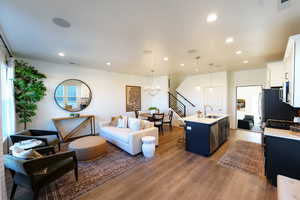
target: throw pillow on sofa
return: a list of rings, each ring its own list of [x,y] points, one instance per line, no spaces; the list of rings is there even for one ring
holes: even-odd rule
[[[142,124],[140,119],[133,118],[129,118],[128,121],[128,128],[129,128],[134,131],[138,131],[142,129]]]
[[[129,117],[123,116],[122,117],[118,119],[118,121],[117,128],[127,128],[128,126],[128,118]]]
[[[115,116],[117,117],[113,117],[112,116],[111,121],[109,125],[112,126],[117,127],[118,123],[118,121],[121,117],[122,119],[122,116]]]
[[[150,128],[154,126],[153,123],[154,122],[148,122],[150,121],[143,120],[142,125],[142,129],[146,129]]]

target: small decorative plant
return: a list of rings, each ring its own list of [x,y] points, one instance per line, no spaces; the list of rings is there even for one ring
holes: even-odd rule
[[[153,110],[151,111],[155,110],[155,111],[159,109],[155,107],[149,107],[148,109],[149,111]]]
[[[46,94],[46,88],[43,81],[46,77],[44,74],[38,72],[34,67],[27,63],[22,60],[15,60],[15,78],[14,80],[15,96],[16,112],[20,123],[24,123],[24,129],[28,128],[27,127],[27,123],[31,122],[33,117],[36,115],[37,106],[37,102],[39,102]]]
[[[151,114],[158,112],[158,108],[156,107],[149,107],[148,110],[149,110]]]

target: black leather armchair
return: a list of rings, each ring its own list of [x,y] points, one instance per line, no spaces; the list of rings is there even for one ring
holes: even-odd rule
[[[58,145],[59,152],[60,150],[60,141],[59,137],[58,132],[54,131],[38,130],[30,129],[29,130],[25,130],[18,132],[14,135],[11,135],[10,137],[13,144],[18,142],[30,139],[34,139],[41,140],[43,143],[44,144],[40,146],[53,146]]]
[[[78,170],[76,154],[72,151],[48,155],[54,152],[54,147],[43,147],[35,149],[38,152],[42,154],[46,154],[46,156],[39,158],[27,160],[18,158],[11,155],[4,155],[4,164],[7,169],[11,172],[13,179],[13,187],[11,193],[10,199],[13,199],[18,186],[30,188],[33,192],[33,198],[34,200],[38,199],[38,195],[41,188],[49,184],[53,181],[57,179],[65,174],[70,171],[74,170],[76,181],[78,180]]]
[[[238,120],[238,128],[247,129],[249,130],[253,128],[254,124],[254,116],[250,115],[245,115],[244,119],[242,120]]]

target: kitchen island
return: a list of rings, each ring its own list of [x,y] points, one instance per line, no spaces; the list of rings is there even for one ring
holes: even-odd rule
[[[300,159],[299,161],[300,153],[299,151],[300,147],[300,133],[290,130],[286,130],[266,127],[264,130],[264,142],[265,170],[265,174],[270,183],[277,186],[277,179],[278,175],[282,175],[291,178],[296,179],[300,179]]]
[[[210,115],[203,117],[198,118],[196,114],[188,117],[184,118],[185,123],[186,141],[186,150],[197,154],[205,156],[209,156],[213,154],[227,139],[229,135],[229,115]]]

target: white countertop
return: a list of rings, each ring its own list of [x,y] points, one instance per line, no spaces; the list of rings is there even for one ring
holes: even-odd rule
[[[213,124],[219,121],[220,120],[225,118],[229,116],[230,115],[224,114],[209,114],[212,115],[216,115],[221,117],[217,118],[203,118],[205,117],[198,118],[197,115],[194,115],[183,118],[184,121],[193,122],[195,122],[205,124]]]
[[[284,138],[298,140],[300,140],[300,132],[290,131],[292,130],[287,130],[272,128],[265,128],[264,133],[265,136],[270,136]]]
[[[289,178],[284,176],[278,175],[277,180],[277,182],[278,200],[300,200],[300,192],[299,194],[300,188],[300,181],[298,180]]]

